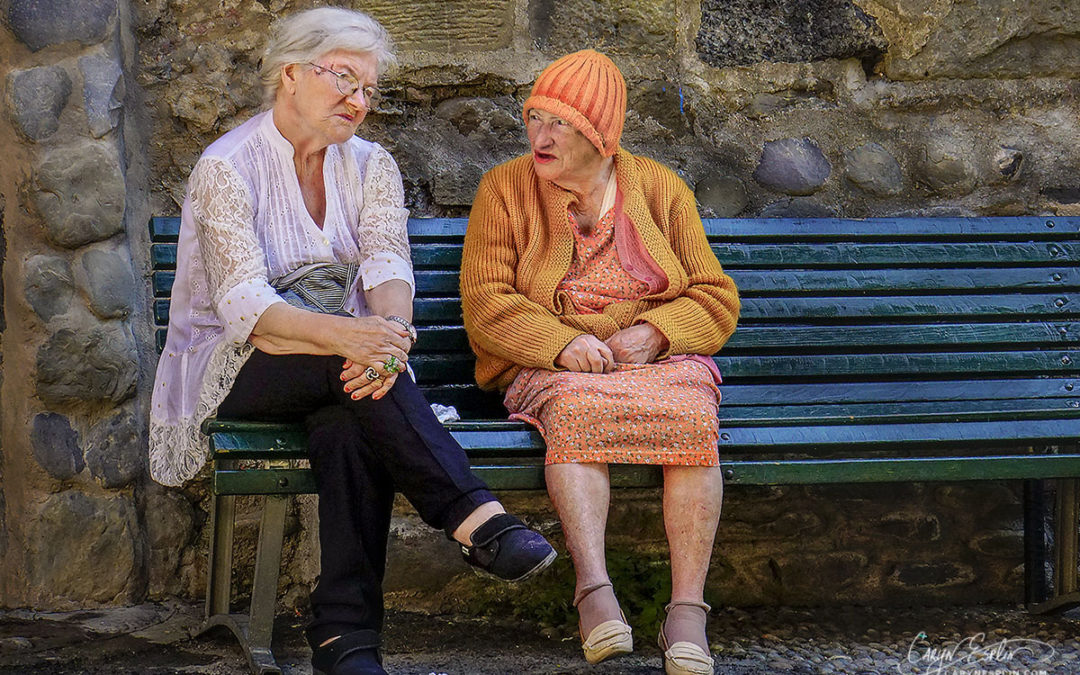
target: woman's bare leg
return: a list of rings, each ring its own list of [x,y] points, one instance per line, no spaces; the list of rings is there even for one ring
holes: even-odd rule
[[[582,598],[582,592],[597,585],[610,583],[606,567],[605,536],[610,494],[608,468],[606,464],[588,464],[564,463],[546,465],[545,472],[548,492],[562,524],[567,547],[572,557],[576,574],[575,599],[581,599],[578,608],[583,636],[588,636],[594,627],[607,620],[620,618],[619,607],[611,586],[595,590]]]
[[[669,543],[672,575],[672,603],[704,604],[703,592],[722,506],[723,486],[722,473],[720,467],[678,466],[665,466],[663,508],[665,526]],[[664,626],[669,643],[684,641],[692,642],[708,651],[708,644],[705,632],[705,611],[691,605],[677,605],[669,613]]]

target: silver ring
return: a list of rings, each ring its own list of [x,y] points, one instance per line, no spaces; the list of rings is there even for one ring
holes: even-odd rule
[[[377,371],[373,367],[369,366],[363,371],[363,375],[370,381],[375,381],[381,378]]]

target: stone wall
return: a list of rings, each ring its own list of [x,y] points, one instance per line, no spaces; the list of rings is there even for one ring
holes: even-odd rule
[[[151,492],[145,482],[146,367],[153,355],[144,281],[147,207],[145,162],[130,150],[143,144],[136,127],[136,97],[125,76],[133,51],[126,3],[109,0],[8,3],[1,6],[4,31],[0,43],[4,99],[0,135],[6,158],[0,169],[0,190],[5,198],[4,307],[9,320],[3,340],[2,481],[4,516],[0,604],[45,607],[72,607],[104,603],[131,603],[145,598],[148,563],[146,501]]]
[[[519,109],[538,71],[561,54],[590,46],[609,53],[626,75],[631,92],[623,145],[670,165],[693,187],[705,216],[1080,215],[1080,5],[1044,0],[1017,5],[1005,0],[413,0],[344,0],[382,20],[398,44],[400,64],[382,83],[385,98],[360,133],[387,146],[401,166],[413,215],[465,215],[482,172],[528,149]],[[260,109],[255,67],[261,42],[274,16],[322,3],[293,0],[5,0],[0,38],[6,113],[0,130],[10,160],[0,165],[0,196],[6,233],[2,491],[0,545],[5,573],[0,603],[54,606],[197,595],[203,590],[208,502],[205,479],[176,490],[157,489],[144,475],[147,384],[155,361],[149,326],[145,221],[150,214],[178,214],[187,175],[204,146]],[[890,487],[731,489],[710,578],[710,598],[722,603],[959,602],[1020,599],[1021,511],[1016,486],[904,485]],[[387,585],[400,605],[434,608],[490,593],[464,574],[452,548],[400,506]],[[661,560],[665,552],[655,492],[618,493],[612,516],[613,557]],[[291,512],[282,587],[291,604],[302,605],[317,570],[313,499],[307,496]],[[558,526],[544,495],[511,495],[508,500],[557,537]],[[250,558],[257,504],[244,507],[239,557]]]

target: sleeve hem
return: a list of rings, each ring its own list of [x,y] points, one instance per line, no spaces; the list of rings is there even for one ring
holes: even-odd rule
[[[238,284],[228,291],[217,304],[216,311],[221,320],[225,335],[234,345],[239,346],[246,343],[255,325],[268,307],[284,300],[262,279],[251,279]]]

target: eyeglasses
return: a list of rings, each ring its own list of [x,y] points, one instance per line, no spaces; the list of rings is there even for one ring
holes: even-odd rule
[[[373,107],[377,103],[379,96],[379,92],[377,88],[373,86],[365,86],[361,88],[359,82],[355,76],[348,72],[336,72],[324,66],[309,62],[308,64],[315,69],[317,74],[328,73],[335,76],[335,82],[337,90],[345,97],[350,97],[360,90],[368,107]]]

